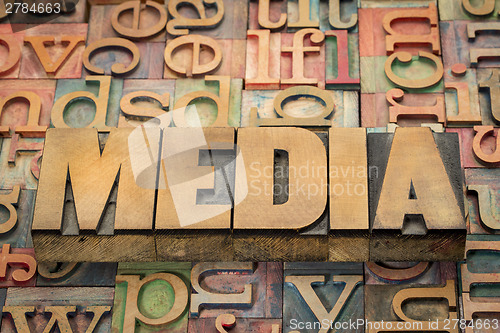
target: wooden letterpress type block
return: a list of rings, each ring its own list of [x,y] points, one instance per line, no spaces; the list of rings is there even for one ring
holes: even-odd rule
[[[10,244],[3,244],[0,255],[2,262],[0,270],[0,288],[15,287],[34,287],[36,280],[36,270],[37,262],[36,262],[33,248],[11,248]]]
[[[237,318],[230,314],[222,314],[215,318],[204,318],[196,319],[190,318],[188,330],[189,333],[196,333],[200,332],[211,333],[228,332],[235,333],[264,332],[277,333],[281,332],[282,320],[280,319],[259,319]]]
[[[80,78],[82,71],[82,57],[85,46],[88,24],[43,24],[27,30],[24,37],[23,56],[19,78],[34,79],[52,78],[61,79]]]
[[[344,30],[332,30],[325,32],[326,38],[325,44],[326,54],[326,86],[330,89],[338,87],[338,88],[351,89],[359,89],[360,80],[359,77],[359,57],[358,34],[354,33],[348,33]]]
[[[175,101],[173,109],[184,108],[190,103],[196,107],[198,117],[188,112],[174,120],[174,125],[178,127],[192,126],[200,122],[202,126],[206,127],[210,126],[217,127],[238,127],[240,123],[241,103],[242,80],[238,79],[231,79],[226,76],[206,76],[205,79],[192,79],[176,80],[175,87]],[[206,101],[211,99],[211,102]]]
[[[115,278],[117,270],[117,263],[77,263],[73,262],[63,263],[59,262],[55,263],[43,262],[38,262],[38,272],[36,285],[39,287],[109,287],[115,287]]]
[[[110,128],[118,126],[120,96],[122,96],[123,80],[117,79],[112,79],[108,76],[88,76],[84,79],[80,80],[58,80],[57,85],[54,105],[51,112],[51,126],[57,128],[96,128],[102,132],[109,132]]]
[[[106,139],[98,134],[97,129],[83,128],[81,129],[49,129],[47,132],[42,169],[38,190],[32,229],[33,240],[39,261],[74,261],[107,262],[132,260],[139,261],[153,261],[156,257],[155,245],[152,231],[155,201],[155,189],[154,182],[158,164],[153,160],[150,166],[143,164],[149,156],[147,146],[153,156],[158,156],[160,140],[160,129],[148,128],[143,132],[129,128],[111,129]],[[144,177],[145,183],[140,179],[136,180],[134,173],[139,177]],[[147,145],[144,135],[148,138]]]
[[[28,5],[28,11],[23,12],[21,7],[16,13],[14,6],[12,9],[12,13],[8,15],[8,22],[13,25],[15,30],[22,30],[33,26],[47,23],[54,24],[77,23],[87,23],[87,10],[86,1],[74,1],[48,0],[43,2],[44,6],[43,11],[41,14],[42,8],[33,8],[33,5],[38,6],[39,2],[32,0],[28,0],[24,2]],[[46,15],[48,14],[51,9],[53,15]],[[5,2],[13,3],[14,1],[10,0]],[[35,9],[37,12],[33,13]]]
[[[188,307],[190,290],[189,283],[191,263],[167,263],[120,263],[118,267],[118,273],[116,280],[112,325],[112,330],[118,332],[187,332],[188,318]]]
[[[155,237],[157,252],[157,261],[194,259],[210,261],[222,260],[227,261],[233,260],[233,249],[231,229],[231,210],[234,204],[235,172],[235,163],[242,157],[235,144],[235,130],[231,128],[177,128],[164,129],[162,138],[161,165],[156,209],[155,228]],[[190,138],[188,143],[185,138]]]
[[[496,234],[500,233],[500,211],[498,203],[500,199],[500,185],[497,183],[500,176],[500,169],[465,169],[465,175],[467,190],[467,199],[469,208],[468,223],[468,234]]]
[[[0,155],[0,168],[2,172],[0,175],[0,189],[13,189],[17,186],[24,190],[36,190],[38,181],[39,173],[38,161],[42,154],[44,143],[44,138],[21,138],[19,134],[14,134],[12,138],[6,138],[0,139],[1,148]]]
[[[355,329],[336,327],[335,324],[352,321],[353,322],[364,318],[364,307],[359,305],[364,304],[363,285],[363,268],[361,263],[285,263],[283,294],[283,332],[300,332],[304,331],[311,332],[364,332],[362,326]]]
[[[476,79],[476,69],[469,69],[463,64],[455,64],[446,70],[444,77],[445,87],[445,96],[447,123],[450,126],[469,126],[477,124],[481,124],[481,115],[479,105],[478,85]]]
[[[163,62],[161,55],[164,51],[166,45],[162,42],[156,43],[138,42],[134,43],[126,39],[120,38],[109,38],[107,39],[102,39],[92,43],[88,43],[83,56],[83,62],[84,68],[82,76],[97,74],[101,74],[110,75],[134,79],[144,79],[149,78],[154,79],[158,79],[162,78]]]
[[[496,69],[477,69],[477,79],[479,90],[479,104],[481,113],[482,123],[484,125],[489,125],[498,126],[500,123],[500,70]]]
[[[14,248],[29,248],[33,247],[31,236],[31,225],[36,191],[30,190],[20,190],[20,186],[16,186],[11,190],[0,190],[0,215],[2,223],[0,226],[0,244],[9,244]]]
[[[201,263],[195,264],[191,272],[191,280],[192,288],[190,310],[190,318],[197,318],[193,322],[196,326],[203,322],[202,318],[216,318],[222,314],[231,314],[237,318],[254,319],[282,319],[282,311],[283,263],[266,263],[228,262],[226,263]]]
[[[434,261],[460,259],[463,255],[466,231],[462,185],[463,181],[459,160],[459,145],[458,136],[447,133],[433,133],[429,128],[407,127],[400,127],[392,134],[368,134],[368,166],[376,170],[369,179],[370,201],[370,261]]]
[[[364,290],[365,308],[366,332],[428,332],[432,331],[459,332],[458,327],[454,328],[451,323],[459,319],[458,312],[458,304],[456,294],[456,282],[452,278],[443,283],[422,285],[365,285]],[[411,325],[406,323],[411,321]]]
[[[249,0],[248,19],[248,30],[265,29],[269,29],[273,31],[283,31],[286,29],[287,17],[287,6],[288,2],[284,0]]]
[[[369,261],[369,229],[368,206],[368,188],[367,177],[368,173],[366,135],[366,130],[362,128],[345,129],[332,127],[329,131],[329,178],[330,220],[329,243],[329,261]]]
[[[492,168],[500,166],[500,156],[498,156],[496,147],[498,142],[496,136],[498,132],[498,129],[491,126],[474,126],[474,128],[447,128],[445,132],[455,132],[459,135],[461,154],[460,154],[462,166],[464,168]]]
[[[7,293],[8,288],[1,288],[0,291],[0,313],[2,313],[2,309],[5,303],[5,301]],[[0,329],[1,327],[1,320],[0,322]]]
[[[95,5],[91,6],[89,21],[88,44],[89,44],[104,38],[114,38],[121,37],[134,40],[141,40],[141,42],[165,42],[166,38],[165,27],[167,19],[167,12],[166,5],[160,2],[143,4],[140,11],[131,1],[122,1],[122,3],[114,5]],[[133,19],[138,19],[136,24]]]
[[[386,262],[382,263],[366,262],[364,267],[365,285],[428,285],[445,284],[447,280],[457,280],[456,263],[452,262]]]
[[[314,87],[293,87],[281,91],[277,90],[255,91],[242,90],[241,127],[268,126],[292,126],[315,127],[355,127],[359,126],[358,101],[358,92],[341,90],[324,90]]]
[[[165,114],[165,112],[173,110],[173,106],[175,87],[175,80],[138,80],[130,79],[124,81],[122,93],[122,97],[120,101],[120,109],[121,109],[118,127],[135,127],[151,119]]]
[[[358,7],[360,7],[360,0],[330,0],[328,1],[320,1],[319,8],[320,30],[327,31],[332,29],[337,30],[342,30],[347,29],[349,32],[358,33]]]
[[[281,89],[299,85],[308,85],[317,86],[322,89],[325,87],[325,77],[326,73],[325,68],[325,47],[324,43],[325,35],[318,29],[311,28],[298,30],[296,33],[281,33],[281,61],[280,65],[281,77]]]
[[[472,235],[467,237],[466,252],[466,258],[465,263],[459,263],[459,269],[461,280],[461,286],[460,290],[462,303],[462,318],[468,321],[472,321],[471,325],[467,325],[465,333],[480,332],[493,332],[498,330],[498,320],[500,312],[500,293],[498,288],[500,284],[500,248],[497,235]],[[486,323],[490,325],[478,325]]]
[[[2,332],[10,333],[19,332],[33,332],[37,329],[46,331],[63,332],[79,331],[84,332],[88,330],[95,333],[111,332],[111,309],[113,304],[114,288],[96,288],[88,287],[76,288],[72,287],[62,288],[35,288],[9,288],[3,309]]]
[[[438,0],[439,6],[439,13],[441,21],[466,20],[498,20],[498,10],[500,7],[500,0],[486,0],[481,3],[470,0],[461,0],[457,1],[453,0]]]
[[[189,1],[193,6],[180,6],[186,1],[178,0],[168,0],[169,21],[167,25],[168,38],[170,39],[180,35],[197,34],[218,39],[245,39],[247,29],[249,0],[236,0],[230,1],[224,0],[217,0],[210,6],[197,1]]]
[[[176,79],[188,77],[199,78],[203,78],[205,74],[211,74],[225,76],[229,76],[232,78],[245,78],[245,56],[246,40],[242,39],[213,39],[209,37],[198,35],[188,35],[167,41],[167,47],[165,50],[165,61],[163,77]]]
[[[236,162],[236,179],[233,241],[236,260],[249,261],[263,260],[302,261],[326,261],[328,256],[328,226],[326,149],[328,142],[325,133],[316,133],[300,128],[259,127],[259,128],[238,128],[238,147],[241,151],[242,159]]]
[[[431,52],[439,55],[441,51],[439,37],[437,9],[434,4],[429,4],[428,8],[365,8],[359,10],[359,35],[360,57],[374,57],[389,55],[395,52],[408,52],[415,57],[421,51]]]
[[[379,8],[392,7],[403,8],[424,7],[428,7],[432,3],[437,6],[439,0],[361,0],[361,8]]]
[[[440,24],[441,38],[443,41],[443,61],[446,67],[459,63],[466,64],[467,66],[483,68],[490,67],[498,67],[500,63],[500,38],[498,38],[498,30],[500,30],[500,24],[496,22],[453,21],[442,21]]]
[[[11,24],[0,24],[0,41],[3,43],[1,44],[7,46],[0,49],[0,58],[2,62],[0,68],[0,78],[18,78],[19,76],[22,52],[24,36],[24,31],[13,33]]]
[[[281,47],[281,34],[277,33],[272,33],[268,30],[248,30],[247,35],[245,86],[245,90],[262,89],[279,89],[280,79],[280,70],[281,52],[277,52]]]
[[[413,56],[409,64],[404,64],[398,60],[395,56],[402,53],[396,52],[390,57],[383,56],[369,57],[360,57],[361,93],[385,93],[393,88],[400,88],[409,93],[435,93],[444,91],[444,85],[442,81],[442,77],[444,72],[440,58],[426,52],[426,57]]]
[[[37,81],[31,80],[11,80],[7,81],[0,81],[0,113],[1,117],[0,128],[0,135],[3,137],[11,137],[17,133],[24,137],[44,137],[47,128],[50,122],[50,115],[55,93],[56,84],[56,80],[41,80]]]
[[[287,32],[295,32],[301,29],[306,28],[319,28],[320,23],[319,19],[319,14],[320,0],[294,0],[288,1],[287,8]]]
[[[361,122],[362,126],[371,127],[378,127],[385,126],[390,123],[396,123],[401,126],[417,126],[426,123],[436,122],[441,123],[445,123],[445,111],[444,98],[443,94],[434,93],[432,94],[406,94],[400,89],[394,88],[385,93],[365,94],[361,94]]]

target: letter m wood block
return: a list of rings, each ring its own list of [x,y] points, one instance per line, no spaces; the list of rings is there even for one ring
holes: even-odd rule
[[[36,249],[37,258],[42,261],[88,261],[92,262],[125,261],[155,261],[155,246],[152,232],[154,208],[156,163],[150,163],[153,184],[143,184],[139,186],[135,180],[129,153],[130,142],[138,145],[143,144],[145,149],[137,149],[145,154],[139,160],[148,161],[159,154],[160,129],[143,129],[143,135],[151,140],[129,140],[133,129],[111,129],[109,135],[98,134],[97,129],[49,129],[46,134],[46,146],[42,163],[33,224],[33,239]]]
[[[462,260],[464,252],[466,231],[464,217],[463,192],[463,179],[460,167],[458,136],[445,133],[434,133],[428,128],[407,127],[396,129],[395,134],[374,133],[368,135],[368,163],[370,167],[369,189],[370,193],[370,261],[394,260],[399,261],[427,261]]]

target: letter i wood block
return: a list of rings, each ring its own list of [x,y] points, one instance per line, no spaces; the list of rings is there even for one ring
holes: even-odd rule
[[[98,135],[97,129],[87,129],[51,129],[47,131],[46,141],[47,145],[44,153],[33,223],[33,240],[37,253],[37,258],[42,261],[75,261],[108,262],[132,260],[139,261],[154,261],[156,254],[152,230],[153,224],[157,162],[160,140],[160,130],[152,128],[134,130],[129,128],[111,129],[108,137]]]
[[[189,278],[190,280],[191,263],[187,262],[177,263],[119,263],[114,296],[112,331],[127,333],[142,332],[167,332],[178,333],[187,331],[190,290]]]
[[[376,171],[369,180],[370,198],[370,261],[392,260],[405,261],[421,261],[458,260],[462,257],[465,244],[466,226],[464,216],[463,189],[463,180],[459,157],[458,136],[445,133],[434,133],[428,128],[409,127],[405,128],[400,127],[392,134],[368,133],[368,165]]]
[[[111,331],[111,309],[113,305],[114,288],[73,287],[59,288],[43,287],[37,288],[9,288],[3,309],[3,315],[1,328],[3,333],[26,332],[32,332],[29,328],[36,327],[47,332],[70,332],[77,331],[84,332],[103,333]]]
[[[233,261],[234,251],[230,232],[235,183],[235,172],[242,155],[238,147],[234,145],[236,131],[232,128],[199,128],[168,128],[163,131],[159,181],[155,221],[157,256],[159,261],[194,259],[212,261]]]
[[[329,261],[369,261],[369,230],[368,207],[368,173],[366,131],[364,128],[331,128],[329,132],[329,162],[330,216],[329,249]]]
[[[443,41],[443,60],[446,66],[450,66],[456,63],[462,63],[472,67],[485,68],[498,67],[500,63],[500,39],[498,35],[500,28],[500,22],[477,21],[440,21],[441,37]]]
[[[362,263],[296,263],[284,263],[283,310],[283,332],[341,332],[358,331],[351,327],[334,327],[335,323],[350,322],[355,322],[364,318],[363,273]],[[320,330],[317,325],[322,325]]]
[[[188,332],[217,332],[215,326],[217,322],[226,321],[223,316],[234,316],[236,321],[235,332],[257,331],[262,332],[281,332],[282,310],[283,263],[276,263],[220,262],[218,263],[199,263],[194,265],[191,274],[191,280],[192,288],[190,309],[189,328]]]
[[[19,186],[15,186],[12,190],[0,190],[0,207],[4,207],[0,211],[0,219],[3,223],[0,226],[0,244],[9,244],[14,248],[29,248],[33,247],[31,236],[31,227],[34,202],[36,191],[32,190],[21,190]]]
[[[237,161],[235,200],[234,219],[234,237],[235,259],[244,261],[275,260],[291,261],[326,260],[328,255],[327,233],[328,229],[328,216],[326,208],[327,199],[326,136],[299,128],[259,127],[261,128],[238,128],[238,147],[241,151],[242,159]],[[240,161],[244,167],[238,167]]]
[[[467,237],[466,250],[466,258],[465,263],[458,264],[461,280],[461,285],[459,290],[462,300],[462,304],[463,318],[468,321],[473,319],[477,322],[492,321],[499,318],[500,312],[500,294],[499,290],[500,282],[500,245],[498,240],[498,236],[488,235],[472,235]],[[481,327],[479,331],[468,326],[464,332],[470,333],[475,332],[487,332],[488,328]]]
[[[500,232],[500,212],[498,203],[500,199],[500,185],[498,181],[500,177],[500,169],[496,168],[492,169],[480,168],[482,169],[465,169],[465,173],[467,189],[468,213],[468,234],[496,234]]]

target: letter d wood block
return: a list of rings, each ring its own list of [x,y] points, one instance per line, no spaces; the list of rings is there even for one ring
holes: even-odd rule
[[[466,225],[464,220],[463,181],[460,167],[458,137],[447,133],[432,133],[429,128],[406,127],[396,129],[395,134],[368,134],[368,165],[376,170],[370,180],[370,227],[372,235],[370,243],[370,261],[394,260],[399,261],[426,261],[459,260],[463,257],[465,243]]]
[[[261,128],[239,128],[237,135],[239,148],[243,157],[240,163],[244,163],[244,168],[238,168],[237,160],[235,198],[234,219],[234,235],[233,242],[235,253],[235,260],[246,261],[326,261],[328,254],[327,225],[325,215],[327,199],[327,168],[326,151],[322,140],[314,133],[305,129],[293,128],[259,127]]]

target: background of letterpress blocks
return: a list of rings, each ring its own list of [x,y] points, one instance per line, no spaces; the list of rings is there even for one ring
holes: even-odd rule
[[[334,312],[334,321],[344,322],[351,320],[364,319],[364,308],[359,305],[364,304],[363,285],[363,266],[359,263],[298,263],[285,263],[284,268],[283,303],[283,332],[291,332],[293,327],[293,318],[299,322],[311,323],[320,322],[324,319],[332,319],[332,316],[321,318],[320,313]],[[338,330],[344,332],[364,332],[362,328],[358,330]],[[341,310],[331,310],[340,303]],[[352,280],[352,285],[345,282],[344,278]],[[302,278],[305,282],[300,282]]]
[[[14,248],[29,248],[33,247],[31,235],[31,228],[36,191],[32,190],[22,190],[18,187],[16,187],[12,190],[0,190],[0,220],[2,223],[2,229],[0,235],[0,244],[9,244]],[[9,229],[7,226],[7,221],[12,221],[14,223]],[[7,200],[8,198],[12,200]]]
[[[400,104],[417,108],[434,105],[438,98],[444,97],[446,114],[445,131],[459,134],[460,155],[464,176],[467,219],[467,256],[463,262],[397,263],[247,263],[248,269],[228,269],[225,263],[207,264],[198,281],[203,290],[194,290],[192,278],[193,263],[38,263],[37,273],[27,281],[14,281],[12,275],[16,265],[7,268],[6,276],[0,278],[0,306],[29,306],[27,322],[30,329],[45,327],[49,319],[47,308],[51,306],[78,306],[67,321],[74,330],[85,331],[93,317],[83,311],[90,306],[113,306],[113,313],[104,313],[94,332],[119,331],[128,313],[124,311],[127,292],[126,282],[116,283],[116,275],[137,276],[143,279],[154,274],[174,274],[185,283],[187,303],[180,317],[158,330],[133,318],[136,332],[216,332],[215,323],[219,315],[230,313],[236,316],[236,327],[229,332],[271,332],[277,325],[281,332],[291,332],[290,319],[297,318],[313,322],[318,319],[295,284],[286,281],[287,277],[320,275],[307,296],[318,298],[327,312],[333,308],[344,291],[335,277],[352,275],[360,278],[335,320],[344,321],[350,319],[397,320],[391,303],[398,290],[441,287],[450,281],[456,286],[457,304],[448,304],[444,301],[410,300],[402,309],[411,319],[445,318],[449,312],[448,306],[456,306],[460,318],[498,318],[500,264],[498,244],[500,214],[498,206],[498,163],[485,163],[476,157],[473,149],[474,125],[499,126],[491,105],[499,96],[477,86],[491,78],[492,70],[499,68],[498,58],[481,59],[476,67],[470,64],[470,49],[475,48],[500,48],[497,31],[480,31],[473,40],[467,37],[467,24],[498,21],[500,0],[495,0],[493,13],[481,16],[468,13],[460,0],[348,0],[340,2],[340,20],[345,23],[358,12],[358,23],[346,29],[348,72],[351,78],[360,79],[360,84],[329,84],[339,73],[338,39],[327,35],[318,53],[305,54],[304,76],[318,78],[320,87],[326,86],[334,101],[334,111],[330,118],[333,127],[371,127],[368,132],[393,133],[395,126],[418,126],[422,123],[437,122],[433,117],[400,117],[397,122],[390,121],[386,92],[398,86],[385,77],[384,65],[388,57],[382,19],[387,13],[436,4],[438,12],[444,77],[434,86],[418,89],[403,88],[404,97]],[[41,100],[39,125],[50,126],[52,105],[61,97],[71,92],[87,91],[99,98],[99,82],[84,80],[90,73],[81,65],[85,47],[104,38],[121,37],[111,26],[111,14],[122,0],[79,0],[75,11],[27,30],[12,29],[8,22],[23,23],[23,16],[13,15],[0,21],[0,33],[19,47],[21,56],[11,69],[0,75],[0,100],[21,90],[35,93]],[[189,29],[189,34],[213,38],[223,51],[222,65],[209,74],[229,77],[228,126],[256,126],[250,123],[250,108],[257,105],[259,118],[277,118],[272,99],[287,86],[281,83],[253,90],[243,80],[256,76],[258,48],[256,38],[247,38],[247,30],[259,29],[257,0],[224,0],[225,10],[224,20],[213,28]],[[0,117],[0,125],[10,126],[10,134],[0,138],[0,199],[20,189],[17,201],[8,203],[16,210],[17,222],[11,230],[0,234],[0,245],[10,245],[10,254],[34,256],[30,232],[38,175],[38,160],[45,139],[14,134],[15,127],[26,123],[30,103],[18,98],[5,104]],[[124,95],[140,90],[169,95],[169,110],[173,110],[177,101],[186,94],[198,91],[220,95],[220,83],[206,80],[204,75],[189,79],[172,71],[164,62],[164,47],[177,38],[163,30],[151,37],[133,41],[140,53],[139,67],[127,74],[113,77],[105,111],[106,125],[112,127],[137,125],[145,121],[140,117],[129,117],[121,124],[120,100]],[[310,0],[309,6],[311,26],[293,27],[300,15],[299,0],[270,1],[270,22],[277,22],[281,14],[287,14],[287,22],[271,34],[269,77],[281,80],[292,76],[291,54],[280,49],[291,45],[294,34],[302,28],[316,28],[323,32],[340,29],[329,21],[330,1]],[[31,45],[24,42],[25,36],[56,35],[56,45],[46,47],[53,61],[65,50],[58,40],[62,35],[84,35],[86,41],[77,45],[55,75],[47,74]],[[167,312],[174,300],[173,288],[164,280],[158,279],[142,288],[136,303],[146,316],[159,317]],[[399,45],[396,50],[410,50],[415,57],[410,67],[394,62],[393,71],[406,79],[422,78],[434,73],[434,66],[426,60],[416,60],[416,49],[429,50],[428,46],[418,47]],[[95,116],[96,108],[91,101],[79,99],[65,109],[63,119],[69,127],[87,127]],[[128,64],[132,58],[129,51],[119,48],[106,48],[92,55],[90,62],[104,69],[108,76],[113,63]],[[445,86],[462,83],[469,95],[467,108],[481,121],[457,122],[450,121],[462,111],[457,90]],[[312,100],[297,100],[286,105],[285,112],[298,117],[314,114],[322,105]],[[211,100],[201,98],[192,102],[197,106],[203,125],[208,126],[216,119],[219,110]],[[394,21],[391,27],[403,33],[428,33],[428,22]],[[199,315],[190,315],[190,302],[193,294],[212,292],[216,300],[199,306]],[[252,287],[251,303],[224,304],[228,294],[243,293],[246,283]],[[189,67],[192,50],[187,47],[174,53],[174,62]],[[498,127],[494,135],[483,138],[480,148],[486,154],[495,152]],[[1,326],[1,332],[15,332],[11,315],[4,311]],[[196,10],[183,5],[178,11],[185,17],[197,18]],[[130,103],[138,106],[160,106],[148,97]],[[468,71],[462,76],[451,73],[452,66],[463,63]],[[11,215],[0,200],[0,222],[4,223]],[[242,248],[237,256],[230,252],[228,259],[247,259],[252,256]],[[132,23],[130,13],[123,13],[119,21],[125,25]],[[209,61],[212,55],[211,50],[202,50],[201,63]],[[215,8],[205,6],[207,18],[217,13]],[[9,50],[0,46],[0,60],[7,56]],[[142,20],[153,20],[157,17],[146,11]],[[168,1],[159,1],[167,11]],[[482,2],[469,1],[477,8]],[[304,44],[311,47],[311,41],[305,38]]]
[[[257,263],[205,263],[194,265],[199,267],[200,275],[191,275],[191,281],[199,284],[197,288],[192,284],[193,290],[188,332],[215,332],[213,328],[215,319],[222,314],[233,314],[236,319],[236,332],[259,331],[271,332],[272,325],[281,327],[283,297],[282,293],[283,283],[283,263],[259,262]]]
[[[17,332],[16,328],[19,329],[23,313],[35,313],[31,316],[26,316],[25,321],[25,329],[33,330],[37,327],[46,327],[49,322],[49,312],[54,316],[54,311],[62,311],[57,318],[61,321],[68,320],[64,323],[57,323],[58,326],[64,325],[67,327],[73,327],[77,330],[85,330],[90,324],[93,319],[93,315],[87,312],[93,312],[91,307],[106,307],[108,311],[103,314],[93,332],[99,333],[110,332],[111,328],[111,314],[110,309],[113,304],[114,288],[89,288],[85,287],[77,288],[70,287],[58,288],[46,288],[32,287],[30,288],[9,288],[6,296],[1,327],[2,332]],[[17,309],[18,315],[21,314],[20,319],[14,324],[12,313],[19,307],[27,309]],[[10,307],[8,315],[6,312],[6,306]],[[70,312],[70,316],[66,315]]]

